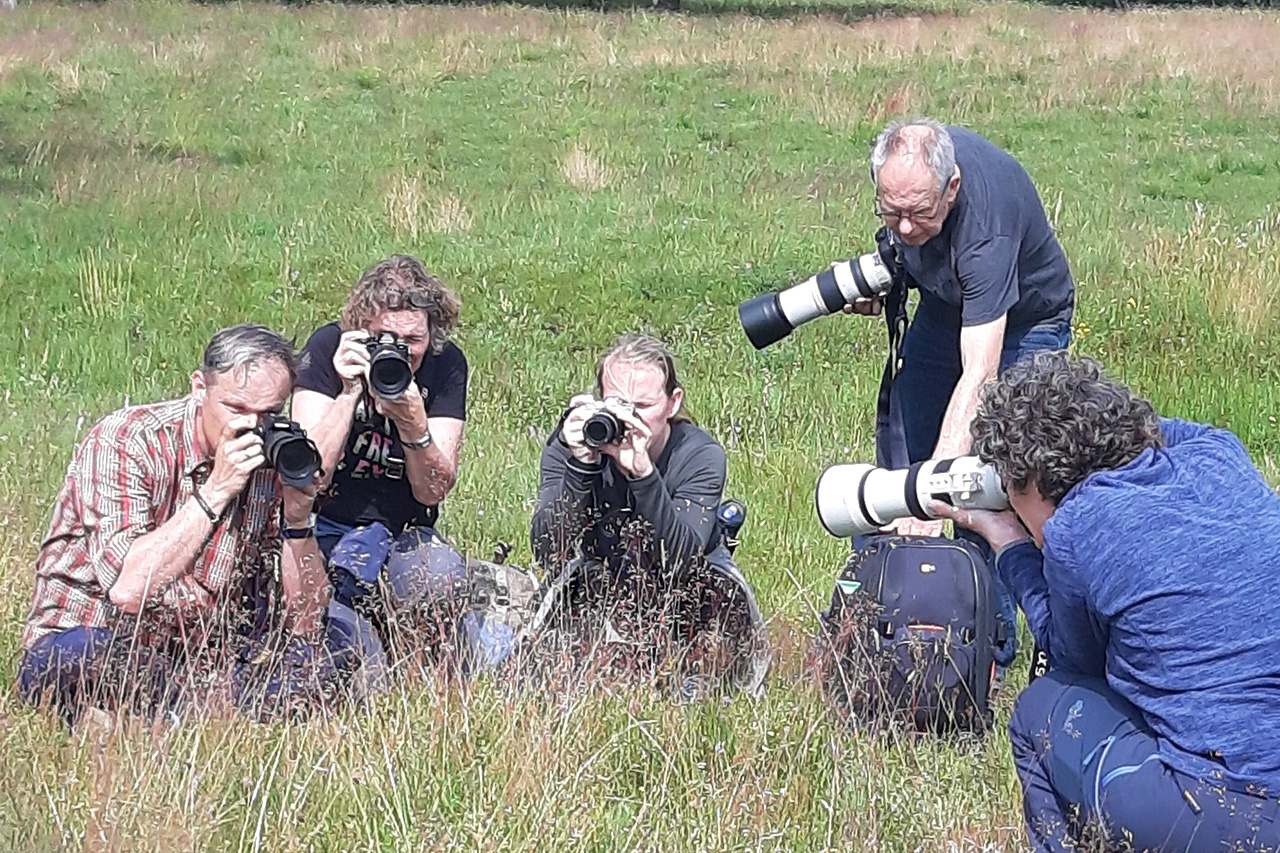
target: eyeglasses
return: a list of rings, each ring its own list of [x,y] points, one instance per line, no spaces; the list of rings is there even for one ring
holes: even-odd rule
[[[386,310],[392,311],[410,309],[425,310],[432,307],[432,301],[427,295],[415,292],[391,294],[387,299]]]
[[[903,211],[889,210],[882,207],[878,197],[875,202],[874,214],[890,225],[896,224],[902,220],[908,219],[915,223],[930,221],[938,216],[948,195],[944,192],[930,210]]]

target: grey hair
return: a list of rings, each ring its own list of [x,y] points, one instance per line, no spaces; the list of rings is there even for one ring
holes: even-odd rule
[[[212,383],[219,376],[235,369],[274,359],[283,363],[289,371],[291,386],[296,382],[298,367],[298,356],[293,343],[274,330],[260,324],[241,324],[219,330],[210,340],[204,352],[201,368],[206,380]]]
[[[878,175],[890,156],[913,150],[915,139],[919,139],[926,163],[936,179],[938,192],[943,192],[955,173],[956,159],[954,143],[946,126],[930,117],[894,120],[879,134],[873,146],[871,156],[871,170],[873,181],[878,183]],[[916,127],[928,129],[926,133],[917,135],[903,132]]]
[[[1134,460],[1146,450],[1165,446],[1159,420],[1151,402],[1134,394],[1132,390],[1107,376],[1097,359],[1073,356],[1064,351],[1041,351],[1019,361],[984,388],[979,408],[970,426],[974,453],[995,467],[1006,487],[1027,492],[1032,486],[1056,506],[1068,492],[1092,473],[1118,468]]]

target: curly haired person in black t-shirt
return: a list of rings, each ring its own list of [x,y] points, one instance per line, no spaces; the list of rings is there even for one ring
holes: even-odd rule
[[[351,290],[339,320],[315,331],[305,345],[291,412],[319,448],[329,480],[318,510],[317,539],[327,559],[335,596],[330,612],[330,631],[347,631],[376,670],[384,664],[381,644],[354,610],[385,624],[399,616],[414,622],[428,600],[439,597],[465,578],[464,561],[434,531],[439,505],[456,481],[466,413],[467,363],[462,351],[448,339],[461,311],[458,296],[410,255],[395,255],[368,269]],[[413,377],[398,395],[379,395],[370,381],[371,343],[390,337],[407,357]],[[392,612],[380,608],[373,593],[383,567]],[[371,685],[376,687],[382,676],[374,672]]]

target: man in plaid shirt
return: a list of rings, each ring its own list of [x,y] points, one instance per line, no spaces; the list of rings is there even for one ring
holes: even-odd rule
[[[274,471],[264,469],[263,439],[253,431],[261,416],[282,411],[296,377],[296,355],[292,344],[266,326],[242,325],[218,331],[205,350],[202,366],[191,375],[191,393],[179,399],[120,409],[93,426],[75,452],[38,557],[33,603],[23,634],[24,654],[18,676],[19,693],[31,704],[50,702],[71,722],[86,708],[140,708],[152,713],[172,707],[186,687],[175,683],[174,660],[192,672],[259,619],[265,589],[275,589],[287,635],[308,644],[319,632],[329,592],[323,563],[314,539],[313,489],[299,490],[280,484]],[[279,576],[276,580],[273,556],[279,550]]]

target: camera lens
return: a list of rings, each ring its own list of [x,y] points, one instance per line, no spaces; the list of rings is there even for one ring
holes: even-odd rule
[[[613,414],[607,411],[600,411],[588,418],[583,427],[584,443],[591,448],[598,448],[614,443],[621,437],[622,429],[620,422]]]
[[[409,360],[392,347],[381,348],[372,356],[370,367],[370,384],[375,394],[384,398],[395,398],[400,396],[408,387],[412,379],[412,372]]]
[[[273,468],[283,483],[295,488],[306,488],[312,484],[314,475],[321,467],[321,458],[316,447],[308,438],[300,426],[284,417],[264,421],[256,431],[262,436],[267,467]]]

